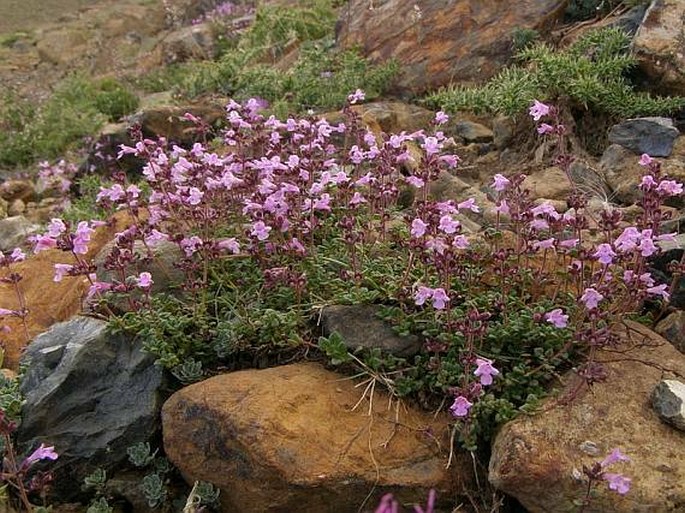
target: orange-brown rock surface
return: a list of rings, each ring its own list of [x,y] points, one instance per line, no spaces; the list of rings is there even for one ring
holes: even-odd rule
[[[605,354],[603,358],[607,360],[608,380],[594,386],[591,390],[583,389],[567,404],[557,406],[532,417],[522,416],[504,426],[494,442],[489,479],[499,489],[515,497],[532,513],[541,513],[577,511],[574,501],[585,497],[585,483],[575,478],[574,473],[595,461],[600,461],[614,448],[618,447],[631,458],[631,462],[617,465],[607,471],[624,474],[632,479],[631,490],[623,497],[608,489],[607,483],[602,482],[586,513],[673,513],[685,511],[685,433],[663,423],[651,407],[650,398],[653,390],[663,377],[685,376],[685,357],[664,339],[635,323],[628,323],[638,341],[640,334],[648,335],[648,347],[637,347],[631,351]],[[597,455],[590,455],[582,448],[595,447]],[[569,388],[577,384],[570,380]]]
[[[546,29],[560,17],[567,2],[562,0],[521,0],[514,2],[490,0],[432,0],[421,2],[410,0],[351,0],[342,10],[337,29],[337,42],[344,47],[360,46],[364,55],[376,60],[398,59],[401,68],[400,87],[415,94],[453,82],[480,82],[496,74],[511,55],[512,32],[517,28]]]
[[[435,488],[442,499],[448,499],[471,482],[471,461],[457,455],[450,469],[445,468],[449,443],[443,438],[449,419],[402,408],[396,424],[394,408],[388,411],[388,396],[376,390],[370,417],[368,401],[364,400],[356,410],[351,411],[362,395],[364,387],[355,387],[355,382],[313,363],[300,363],[263,370],[248,370],[218,376],[182,389],[165,402],[162,413],[165,452],[189,483],[198,480],[209,481],[220,488],[223,510],[245,513],[260,512],[356,512],[366,499],[374,506],[382,494],[388,491],[409,504],[424,501],[428,489]]]

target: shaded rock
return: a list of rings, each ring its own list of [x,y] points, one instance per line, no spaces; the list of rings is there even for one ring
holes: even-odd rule
[[[402,501],[419,503],[430,488],[436,489],[439,498],[457,495],[471,482],[470,462],[459,451],[449,470],[445,468],[446,456],[438,447],[448,447],[448,442],[438,444],[424,434],[430,429],[437,440],[443,440],[450,419],[413,410],[402,410],[398,424],[394,420],[394,412],[387,409],[388,396],[377,390],[371,406],[365,398],[356,410],[351,410],[362,396],[354,382],[313,363],[300,363],[263,370],[250,370],[221,375],[187,387],[174,394],[164,405],[162,415],[165,452],[189,483],[198,480],[208,481],[221,489],[222,510],[246,513],[269,511],[308,513],[321,512],[339,513],[356,512],[362,503],[377,504],[380,496],[390,490]]]
[[[662,420],[680,430],[685,431],[685,383],[675,380],[663,380],[655,388],[652,395],[652,406]]]
[[[611,127],[607,139],[613,144],[618,144],[638,154],[646,153],[653,157],[667,157],[671,154],[675,139],[680,135],[671,118],[655,117],[640,118],[630,119]]]
[[[11,216],[17,216],[23,214],[26,210],[26,205],[24,201],[20,199],[15,199],[11,204],[8,209],[7,213]]]
[[[495,147],[499,150],[503,150],[509,146],[514,136],[516,129],[516,122],[512,117],[501,115],[499,115],[493,119],[492,132],[493,130],[493,140]]]
[[[651,511],[666,513],[680,512],[685,502],[685,434],[664,424],[653,410],[647,406],[652,390],[663,377],[663,367],[682,375],[685,371],[685,357],[660,337],[637,323],[627,322],[632,341],[624,341],[625,359],[617,358],[616,353],[600,354],[600,358],[606,358],[607,381],[588,389],[579,385],[573,373],[565,378],[566,387],[561,399],[536,416],[522,416],[504,426],[493,443],[489,480],[495,487],[513,496],[531,513],[575,511],[574,501],[584,496],[585,481],[573,478],[577,471],[601,458],[591,458],[578,448],[586,440],[594,441],[603,456],[618,446],[632,461],[613,471],[627,474],[632,480],[631,491],[623,497],[608,489],[605,483],[597,489],[589,512],[633,513]]]
[[[26,202],[35,201],[38,197],[35,186],[31,181],[25,180],[8,180],[0,185],[0,197],[10,203],[16,199],[20,199]]]
[[[655,328],[655,331],[676,347],[680,352],[685,354],[685,311],[680,310],[671,313],[664,319],[659,322]]]
[[[492,130],[482,124],[470,121],[460,121],[454,124],[453,130],[454,134],[468,143],[488,143],[493,141],[494,135]]]
[[[344,48],[359,46],[364,55],[376,61],[386,61],[395,57],[401,65],[402,75],[398,80],[401,90],[418,93],[454,82],[481,82],[494,75],[506,64],[512,53],[511,45],[512,31],[516,29],[535,29],[547,26],[560,18],[567,2],[560,0],[533,0],[525,2],[484,2],[480,0],[454,0],[450,2],[431,0],[418,4],[412,0],[392,0],[371,3],[367,0],[352,0],[343,8],[336,30],[337,43]]]
[[[685,53],[683,49],[683,39],[682,35],[685,28],[685,6],[681,0],[658,0],[651,3],[633,42],[633,48],[642,69],[646,72],[650,79],[650,85],[661,94],[685,95]]]
[[[147,513],[155,510],[150,506],[141,486],[142,481],[146,474],[142,469],[137,471],[118,472],[113,476],[108,478],[105,487],[105,492],[107,496],[116,500],[121,499],[125,500],[131,508],[134,513]]]
[[[175,31],[165,37],[161,44],[164,63],[168,65],[175,63],[184,62],[190,60],[212,60],[216,55],[216,50],[213,32],[210,23],[203,23],[187,26]]]
[[[154,357],[141,351],[139,347],[123,335],[115,336],[107,333],[107,323],[101,320],[85,317],[76,317],[71,320],[54,326],[31,343],[22,359],[27,366],[20,388],[26,399],[22,412],[22,422],[18,432],[19,443],[28,448],[44,443],[54,446],[60,457],[49,465],[55,476],[53,488],[57,500],[69,500],[78,496],[84,477],[99,467],[109,472],[127,459],[126,449],[134,444],[151,440],[159,429],[159,413],[162,403],[160,391],[163,381],[163,370],[154,364]]]
[[[36,46],[39,55],[42,60],[55,65],[67,65],[82,58],[88,51],[88,43],[92,36],[87,30],[75,26],[71,26],[49,31],[38,39]]]
[[[611,193],[610,189],[602,173],[595,169],[586,162],[579,160],[575,160],[571,165],[569,171],[570,178],[579,189],[589,196],[602,199],[608,198]]]
[[[23,216],[13,216],[0,220],[0,251],[6,252],[20,246],[24,246],[28,237],[40,231],[40,227],[27,219]]]
[[[151,272],[153,279],[153,283],[150,289],[151,293],[169,292],[182,284],[185,278],[184,272],[174,265],[184,258],[177,244],[167,241],[162,241],[150,246],[152,253],[152,258],[148,259],[147,250],[142,241],[135,241],[134,246],[134,258],[143,258],[137,269],[131,269],[130,274],[145,272]],[[111,283],[120,279],[118,271],[106,269],[106,262],[116,245],[113,239],[105,245],[93,260],[96,270],[98,281]],[[120,295],[114,297],[110,304],[120,311],[126,311],[130,309],[127,299]]]
[[[649,270],[660,283],[671,283],[673,276],[672,272],[669,268],[671,263],[676,263],[680,262],[685,251],[685,235],[682,234],[675,237],[675,241],[665,241],[658,243],[663,252],[652,258],[649,264]],[[685,309],[685,278],[681,278],[676,289],[672,292],[669,304],[671,307]]]
[[[599,167],[603,171],[606,182],[612,191],[611,195],[611,199],[622,204],[634,204],[639,198],[641,193],[638,187],[644,171],[638,162],[639,158],[631,151],[617,144],[611,144],[604,152],[599,163]]]
[[[105,125],[94,139],[93,144],[89,147],[87,156],[79,168],[79,177],[92,173],[108,173],[114,166],[128,173],[139,172],[144,167],[144,160],[131,154],[124,154],[121,158],[117,158],[121,145],[132,146],[136,145],[129,133],[130,125],[126,122],[112,123]]]
[[[8,202],[0,197],[0,219],[3,219],[7,217],[8,213]]]
[[[336,331],[341,337],[346,347],[352,351],[359,349],[369,349],[378,348],[387,353],[402,357],[409,357],[414,355],[421,349],[421,342],[416,335],[402,336],[398,335],[389,324],[379,318],[378,313],[382,310],[380,305],[334,305],[323,308],[321,312],[320,323],[324,336],[328,336]]]
[[[527,176],[522,184],[523,188],[529,189],[531,193],[531,198],[543,198],[555,200],[564,200],[568,198],[573,191],[573,186],[564,172],[559,167],[549,167],[549,168],[538,170]]]
[[[225,116],[224,106],[217,103],[194,103],[180,106],[172,105],[161,106],[145,110],[132,116],[131,123],[140,125],[145,137],[164,137],[168,140],[183,145],[189,145],[199,140],[201,136],[196,126],[184,118],[185,113],[189,113],[200,119],[209,126],[215,126],[223,123]]]

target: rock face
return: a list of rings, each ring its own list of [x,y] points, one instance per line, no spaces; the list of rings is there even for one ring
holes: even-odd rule
[[[653,157],[667,157],[672,153],[674,143],[679,134],[678,129],[673,125],[673,121],[669,118],[657,117],[648,117],[627,120],[611,127],[608,136],[609,141],[614,144],[618,144],[638,154],[645,153]]]
[[[55,473],[54,491],[58,499],[69,500],[77,496],[84,477],[99,467],[109,471],[127,459],[126,449],[131,445],[152,439],[159,429],[159,413],[163,400],[159,391],[163,381],[162,369],[154,364],[154,357],[143,353],[128,338],[107,334],[107,322],[87,317],[76,317],[70,321],[53,326],[50,330],[36,338],[28,348],[23,360],[28,366],[21,388],[26,400],[22,413],[22,423],[18,432],[19,442],[28,448],[44,443],[54,446],[60,457],[49,466]]]
[[[633,339],[637,344],[643,335],[647,337],[647,346],[638,344],[624,356],[633,360],[608,357],[618,361],[607,363],[608,377],[606,382],[598,384],[590,391],[582,387],[567,404],[559,404],[534,417],[521,417],[504,426],[495,439],[490,466],[490,481],[497,488],[515,497],[531,513],[576,511],[572,501],[584,497],[584,483],[573,478],[574,471],[603,457],[616,447],[631,458],[631,462],[615,470],[632,478],[631,492],[622,497],[607,489],[606,483],[597,489],[598,494],[588,512],[634,513],[652,511],[661,513],[682,512],[685,505],[685,434],[663,423],[649,405],[651,392],[662,378],[662,367],[681,374],[685,373],[685,357],[657,335],[635,323],[628,323]],[[600,455],[590,458],[580,448],[588,440],[597,446]],[[567,392],[573,390],[577,383],[569,378]]]
[[[418,93],[454,82],[479,82],[495,75],[511,55],[512,31],[517,28],[534,29],[550,25],[560,17],[567,2],[562,0],[529,0],[517,2],[487,2],[480,0],[430,0],[418,3],[412,0],[390,0],[384,1],[352,0],[343,8],[336,32],[337,42],[344,47],[360,46],[365,55],[375,60],[384,61],[395,57],[400,63],[403,73],[399,80],[400,87],[409,92]]]
[[[363,400],[358,409],[351,411],[363,393],[353,382],[316,364],[301,363],[271,369],[242,371],[215,377],[187,387],[176,393],[165,403],[162,414],[165,451],[168,457],[189,482],[200,480],[209,481],[220,488],[223,511],[256,512],[340,513],[355,512],[368,497],[369,504],[377,504],[381,494],[391,491],[402,501],[419,503],[430,488],[436,489],[439,497],[452,496],[470,482],[469,462],[458,454],[450,469],[445,469],[445,454],[439,450],[436,440],[445,448],[442,438],[449,419],[402,409],[398,425],[394,421],[394,412],[387,409],[388,397],[377,390],[370,417],[368,400]]]
[[[646,71],[650,78],[651,85],[661,94],[685,95],[685,55],[682,36],[685,26],[685,4],[679,0],[656,0],[651,3],[634,41],[634,50],[639,60],[641,67]]]
[[[685,383],[675,380],[663,380],[656,387],[652,395],[652,403],[653,407],[659,416],[667,423],[672,425],[680,430],[685,431]]]
[[[421,343],[417,336],[413,335],[402,337],[395,332],[392,327],[377,316],[381,308],[377,305],[332,305],[324,308],[321,313],[321,325],[324,336],[328,336],[334,332],[340,334],[346,347],[353,351],[359,348],[367,349],[378,348],[387,353],[402,357],[411,357],[420,350]]]
[[[655,329],[658,333],[674,345],[681,353],[685,354],[685,310],[679,310],[670,314],[664,319],[658,323]]]

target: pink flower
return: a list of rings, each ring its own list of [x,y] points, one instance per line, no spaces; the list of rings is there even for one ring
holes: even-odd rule
[[[449,116],[443,111],[438,111],[435,115],[435,116],[434,120],[436,125],[442,125],[448,122],[449,120]]]
[[[640,231],[635,227],[631,227],[624,228],[624,231],[615,239],[614,244],[619,251],[623,253],[628,252],[636,248],[641,236]]]
[[[91,241],[91,234],[95,231],[87,224],[89,223],[85,221],[81,221],[78,225],[75,233],[75,237],[73,241],[73,249],[74,253],[79,254],[86,254],[88,251],[87,243]]]
[[[45,459],[55,460],[58,458],[58,454],[54,450],[54,446],[45,447],[45,444],[41,444],[39,448],[35,450],[32,454],[27,457],[22,464],[22,467],[27,468],[34,464],[36,462]]]
[[[470,210],[475,213],[481,212],[479,208],[476,204],[474,198],[470,198],[458,204],[457,205],[457,209],[460,210]]]
[[[666,193],[670,196],[677,196],[683,194],[683,184],[672,180],[662,180],[657,187],[657,191]]]
[[[639,161],[639,165],[644,166],[648,166],[652,164],[653,160],[647,153],[641,155],[641,157]]]
[[[657,184],[652,175],[647,175],[643,176],[639,185],[640,189],[648,191],[653,189]]]
[[[598,246],[596,251],[593,255],[598,261],[604,265],[610,265],[613,261],[613,260],[617,255],[613,250],[610,244],[603,243]]]
[[[48,226],[48,230],[47,235],[53,238],[56,238],[66,231],[66,225],[61,219],[57,218],[53,218],[50,222]]]
[[[610,473],[603,473],[602,478],[608,482],[608,486],[610,490],[616,491],[619,495],[623,495],[627,494],[630,489],[631,482],[632,482],[631,478],[626,477],[620,474]]]
[[[240,250],[239,244],[234,237],[218,240],[216,244],[217,249],[221,250],[225,250],[229,251],[234,254],[239,254]]]
[[[501,174],[496,174],[493,178],[493,182],[492,186],[496,192],[501,192],[507,189],[510,184],[510,180],[505,177]]]
[[[350,94],[347,98],[350,104],[355,104],[360,101],[363,101],[365,98],[365,94],[361,89],[357,89],[354,93]]]
[[[54,264],[55,271],[54,282],[60,282],[64,276],[68,274],[74,267],[74,265],[57,263],[58,264]]]
[[[188,257],[192,256],[198,249],[203,243],[202,239],[197,236],[193,236],[189,238],[185,238],[180,241],[180,245]]]
[[[57,241],[53,238],[46,234],[46,235],[39,236],[34,239],[34,241],[36,244],[34,248],[34,252],[38,253],[45,250],[50,249],[56,248]]]
[[[498,375],[501,373],[492,365],[493,361],[485,358],[476,358],[476,362],[477,368],[474,372],[474,376],[480,377],[480,383],[485,386],[493,384],[493,377]]]
[[[187,203],[191,205],[198,205],[201,201],[204,195],[202,191],[196,187],[191,187],[188,194]]]
[[[468,248],[470,243],[469,242],[466,236],[460,234],[460,235],[455,236],[452,243],[452,246],[458,249],[464,249]]]
[[[620,448],[614,448],[609,455],[604,458],[600,463],[602,468],[606,468],[618,462],[629,462],[630,458],[621,452]]]
[[[138,287],[146,289],[151,287],[154,282],[152,279],[151,273],[147,272],[141,272],[139,276],[136,279],[136,283]]]
[[[567,327],[569,316],[564,314],[562,309],[558,308],[545,314],[545,320],[553,325],[557,328],[563,328]]]
[[[474,405],[468,399],[463,396],[459,396],[455,398],[455,399],[451,407],[450,406],[450,411],[454,417],[464,417],[468,416],[470,408]]]
[[[543,135],[541,134],[546,134],[554,132],[554,127],[546,123],[541,123],[537,128],[537,130],[538,134]]]
[[[603,295],[593,288],[586,288],[583,295],[581,296],[580,301],[583,302],[588,310],[591,310],[597,307],[599,302],[604,299]]]
[[[667,284],[662,284],[657,286],[653,286],[646,289],[646,292],[651,295],[660,296],[666,300],[670,299],[670,294],[667,292],[668,286]]]
[[[425,184],[424,180],[416,176],[412,175],[405,177],[405,181],[411,185],[416,188],[420,188],[424,186]]]
[[[0,317],[7,316],[14,316],[19,314],[19,312],[12,310],[4,308],[0,308]]]
[[[433,307],[438,310],[442,310],[445,308],[446,304],[450,299],[443,288],[437,288],[433,290],[432,297]]]
[[[506,200],[502,198],[498,203],[495,208],[495,211],[503,215],[509,215],[510,213],[510,208]]]
[[[374,513],[399,513],[399,505],[391,493],[383,495],[379,504]]]
[[[536,217],[545,215],[554,220],[559,220],[561,217],[554,207],[554,206],[548,203],[543,203],[531,209],[531,213]]]
[[[529,114],[535,121],[539,121],[542,117],[548,115],[550,110],[550,107],[542,103],[535,99],[533,105],[530,107]]]
[[[161,242],[169,239],[169,236],[155,229],[153,229],[150,234],[145,237],[145,242],[149,245],[153,246]]]
[[[438,153],[442,147],[442,146],[438,141],[437,137],[428,136],[430,137],[425,137],[424,142],[421,146],[428,156]]]
[[[110,283],[97,281],[97,275],[94,273],[90,273],[89,276],[91,283],[87,294],[86,299],[91,299],[95,295],[100,295],[101,293],[111,289],[113,285]]]
[[[654,243],[652,239],[652,229],[646,229],[641,232],[640,237],[641,235],[640,241],[637,247],[640,251],[643,257],[648,257],[654,254],[658,251],[658,247]]]
[[[542,240],[534,242],[532,246],[534,250],[545,249],[550,249],[554,247],[555,238],[550,238],[548,239]]]
[[[12,252],[10,256],[11,261],[14,263],[20,262],[25,260],[26,256],[24,252],[19,248],[15,248]]]
[[[448,167],[453,168],[457,167],[458,163],[460,162],[460,158],[456,155],[450,154],[446,155],[443,155],[439,157],[438,156],[438,161],[441,162],[445,163]]]
[[[355,206],[363,203],[367,203],[367,201],[360,192],[355,192],[350,200],[349,204],[353,206]]]
[[[417,218],[412,221],[411,228],[411,232],[412,237],[417,238],[421,237],[425,234],[428,225],[419,218]]]

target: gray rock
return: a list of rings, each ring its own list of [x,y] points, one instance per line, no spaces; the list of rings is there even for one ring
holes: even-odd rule
[[[24,245],[28,237],[40,231],[40,226],[33,223],[23,216],[13,216],[0,220],[0,251],[10,251],[16,247]]]
[[[652,396],[652,405],[659,417],[667,423],[681,430],[685,431],[685,383],[674,380],[662,380],[653,391]]]
[[[185,27],[173,32],[166,37],[162,43],[162,50],[164,62],[168,64],[183,62],[193,59],[198,60],[212,60],[216,55],[216,48],[213,31],[210,23],[202,23]]]
[[[53,489],[56,500],[67,501],[78,497],[83,478],[99,466],[109,472],[127,459],[126,449],[131,445],[153,439],[160,429],[159,417],[162,403],[163,370],[155,365],[153,355],[145,354],[129,338],[107,334],[107,322],[87,317],[76,317],[68,321],[55,325],[48,331],[37,337],[29,346],[22,360],[27,370],[20,388],[26,399],[22,412],[22,423],[18,431],[18,442],[27,450],[36,447],[41,443],[54,446],[60,457],[49,465],[55,476]]]
[[[667,340],[682,353],[685,354],[685,311],[680,310],[671,313],[664,319],[659,322],[655,328],[655,331]]]
[[[421,347],[421,343],[417,336],[413,335],[407,336],[400,336],[393,330],[391,326],[377,316],[381,307],[377,305],[335,305],[326,307],[321,311],[321,325],[324,336],[328,336],[334,332],[340,334],[344,343],[350,350],[379,348],[385,352],[402,357],[410,357],[417,353]]]
[[[500,115],[493,119],[493,141],[497,149],[502,150],[509,146],[514,136],[516,124],[513,118],[508,116]]]
[[[643,170],[638,162],[639,160],[633,152],[618,144],[611,144],[604,152],[600,160],[599,165],[612,192],[610,199],[621,204],[631,205],[637,202],[641,194],[638,185],[643,174]]]
[[[620,145],[638,154],[646,153],[653,157],[668,157],[672,152],[673,144],[679,133],[678,129],[673,125],[673,121],[669,118],[657,117],[646,117],[627,120],[610,128],[608,138],[611,143]]]

